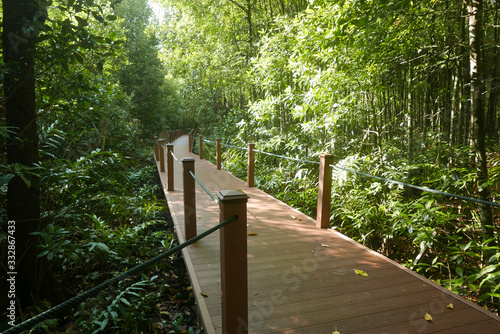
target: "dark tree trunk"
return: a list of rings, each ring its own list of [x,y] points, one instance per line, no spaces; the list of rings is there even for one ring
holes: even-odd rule
[[[470,97],[473,133],[473,143],[476,155],[475,164],[476,162],[478,191],[479,199],[490,201],[490,187],[486,184],[488,181],[488,175],[485,138],[486,134],[485,117],[485,107],[482,99],[484,88],[484,75],[482,64],[482,10],[483,0],[469,0],[468,4],[469,16],[470,65],[471,85],[471,99]],[[494,238],[493,218],[492,207],[485,204],[479,204],[482,233],[483,242]],[[484,262],[488,264],[490,256],[495,253],[490,251],[484,253]]]
[[[54,302],[54,297],[61,295],[49,288],[53,286],[53,281],[48,279],[48,261],[37,259],[39,238],[30,234],[41,230],[39,177],[34,169],[39,162],[36,106],[35,100],[34,53],[36,45],[36,34],[37,20],[43,19],[44,15],[38,5],[36,0],[3,0],[3,55],[7,70],[4,81],[6,121],[7,125],[12,132],[7,142],[6,148],[8,165],[15,166],[18,172],[8,185],[7,202],[8,217],[10,221],[15,221],[16,266],[14,270],[8,269],[16,272],[16,286],[17,308],[22,309],[34,304],[41,298],[47,297]]]
[[[499,85],[497,77],[498,77],[498,47],[495,47],[490,61],[491,61],[492,70],[489,98],[486,127],[487,127],[487,132],[489,139],[497,139],[496,118],[496,113],[498,97],[498,91]],[[498,45],[499,41],[498,18],[498,8],[494,15],[494,45]]]

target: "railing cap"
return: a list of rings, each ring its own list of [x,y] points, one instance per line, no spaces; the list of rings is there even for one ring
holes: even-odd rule
[[[243,200],[247,201],[249,197],[249,196],[242,191],[240,190],[220,190],[216,194],[220,201],[226,201]]]
[[[183,157],[181,161],[184,162],[195,162],[195,159],[191,157]]]

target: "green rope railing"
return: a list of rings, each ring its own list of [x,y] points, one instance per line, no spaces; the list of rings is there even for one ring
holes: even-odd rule
[[[172,151],[170,151],[171,154],[174,159],[179,165],[183,166],[183,165],[178,159]]]
[[[464,200],[478,203],[498,207],[500,207],[500,203],[493,202],[484,200],[451,193],[441,191],[425,187],[418,186],[411,184],[393,180],[381,177],[368,174],[351,169],[343,167],[336,165],[328,165],[331,167],[340,170],[357,174],[363,176],[376,179],[382,181],[404,186],[414,188],[423,191],[433,193],[450,197],[455,197]]]
[[[389,179],[368,174],[351,169],[336,165],[330,165],[330,167],[341,170],[354,173],[360,175],[367,177],[372,178],[391,183],[409,187],[432,193],[438,194],[450,197],[454,197],[460,199],[473,202],[492,206],[496,207],[500,207],[500,203],[465,196],[441,191],[425,187],[423,187],[406,183]],[[253,151],[259,153],[271,156],[304,163],[319,164],[319,162],[289,157],[285,156],[262,151],[254,149]],[[233,145],[221,143],[223,145],[239,149],[246,149],[246,148],[234,146]],[[213,143],[215,142],[209,140],[203,139],[205,141]]]
[[[163,259],[168,257],[174,253],[196,242],[239,218],[235,215],[229,219],[179,245],[159,255],[154,258],[127,271],[87,291],[64,302],[32,318],[5,331],[1,334],[16,334],[29,329],[38,324],[46,320],[55,318],[66,311],[77,306],[86,299],[93,296],[110,285],[121,280],[127,276],[137,273]]]
[[[319,165],[320,163],[316,161],[307,160],[298,158],[287,157],[285,156],[271,153],[258,150],[254,149],[253,151],[259,153],[275,157],[277,157],[289,160],[305,163],[315,164]]]
[[[446,192],[425,187],[410,184],[381,177],[368,174],[351,169],[336,165],[328,165],[331,167],[336,169],[345,171],[353,173],[367,177],[372,178],[391,183],[413,188],[427,192],[438,194],[450,197],[454,197],[460,199],[473,202],[492,206],[496,207],[500,207],[500,203],[489,201]],[[259,153],[271,156],[304,163],[308,163],[315,164],[319,165],[321,163],[314,161],[306,160],[298,158],[294,158],[285,156],[262,151],[254,149],[253,151]],[[242,149],[247,149],[244,148],[222,143],[223,145],[235,148]]]
[[[208,195],[218,204],[219,204],[219,202],[217,198],[207,189],[204,185],[195,175],[191,170],[188,170],[190,174],[193,178],[202,188],[207,194]]]

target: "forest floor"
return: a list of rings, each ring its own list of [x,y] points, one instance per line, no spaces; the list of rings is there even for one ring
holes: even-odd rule
[[[159,325],[164,323],[164,328],[159,328],[158,326],[154,326],[157,333],[197,333],[201,334],[205,332],[198,328],[197,309],[196,302],[193,294],[189,276],[186,269],[183,257],[180,251],[170,257],[171,269],[164,275],[166,282],[160,282],[160,284],[169,284],[171,293],[169,298],[158,300],[156,306],[161,310],[160,314],[166,316],[152,320]],[[174,237],[174,242],[173,247],[179,243],[176,234],[174,224],[168,209],[168,205],[164,199],[164,195],[160,184],[156,196],[164,201],[167,212],[163,213],[161,217],[164,222],[164,226]]]
[[[172,256],[170,261],[172,266],[168,273],[165,273],[166,283],[170,286],[172,294],[166,299],[159,299],[156,305],[160,310],[160,314],[167,316],[151,320],[158,324],[164,324],[164,331],[157,331],[161,333],[205,333],[198,328],[197,310],[196,303],[193,293],[189,277],[186,269],[182,253],[179,252]],[[175,231],[173,222],[169,213],[163,215],[169,231],[175,236]],[[175,237],[176,244],[178,239]],[[165,284],[164,281],[159,283]]]

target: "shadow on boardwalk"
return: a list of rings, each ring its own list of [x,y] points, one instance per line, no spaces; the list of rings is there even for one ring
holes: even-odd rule
[[[182,136],[174,142],[174,153],[178,158],[195,157],[196,175],[212,194],[222,190],[242,189],[250,198],[248,204],[248,245],[249,333],[332,333],[336,329],[342,334],[357,333],[500,333],[500,318],[476,305],[456,295],[381,255],[357,243],[335,231],[318,229],[314,220],[257,189],[247,187],[245,183],[224,171],[188,152],[188,136]],[[218,231],[182,251],[195,293],[206,333],[221,333],[221,309],[219,237]],[[174,191],[166,191],[167,173],[160,173],[167,200],[180,242],[184,241],[182,174],[181,166],[174,162]],[[197,221],[198,234],[219,223],[218,205],[197,185],[196,189]],[[369,276],[356,275],[355,270],[365,271]],[[433,320],[429,321],[423,318],[427,314],[431,315]]]

